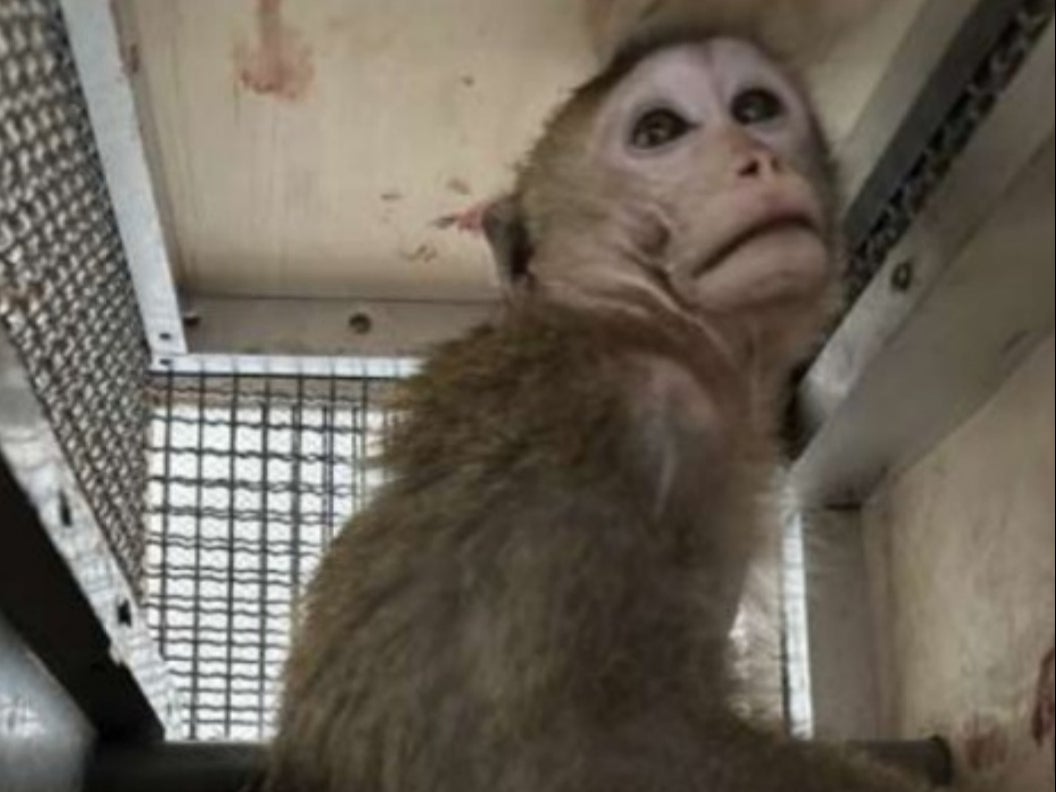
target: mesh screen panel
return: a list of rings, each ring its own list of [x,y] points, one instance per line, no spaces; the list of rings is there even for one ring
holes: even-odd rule
[[[385,380],[197,376],[169,374],[155,378],[151,388],[152,415],[147,580],[147,614],[186,704],[191,739],[259,739],[269,734],[281,667],[286,657],[295,603],[336,529],[363,505],[382,473],[370,463],[390,414],[380,404],[389,385]]]
[[[20,355],[79,485],[133,587],[139,588],[144,543],[142,515],[146,476],[145,436],[149,417],[145,397],[148,356],[145,336],[61,15],[53,0],[0,0],[0,324]]]

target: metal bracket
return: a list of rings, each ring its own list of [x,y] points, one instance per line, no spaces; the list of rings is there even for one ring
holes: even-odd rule
[[[175,355],[187,351],[176,290],[140,129],[132,90],[121,53],[120,43],[109,0],[60,0],[70,41],[116,219],[129,265],[149,344],[154,354]]]
[[[108,542],[82,497],[14,349],[0,332],[0,506],[6,542],[0,557],[0,608],[52,674],[63,685],[102,737],[157,738],[165,732],[180,734],[180,710],[175,693],[129,583],[113,555]]]
[[[905,235],[887,255],[885,263],[815,361],[800,386],[801,423],[811,439],[793,470],[796,484],[809,505],[854,505],[861,502],[885,473],[905,466],[983,402],[1022,358],[1052,330],[1053,316],[1052,154],[1054,126],[1054,28],[1051,18],[1040,38],[954,162]]]

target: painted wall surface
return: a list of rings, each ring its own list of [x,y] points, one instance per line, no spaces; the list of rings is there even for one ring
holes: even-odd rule
[[[982,409],[915,466],[880,488],[865,510],[863,521],[877,635],[881,731],[909,738],[937,733],[952,738],[965,788],[1006,792],[1036,792],[1053,789],[1052,666],[1044,662],[1054,640],[1054,347],[1051,335]]]

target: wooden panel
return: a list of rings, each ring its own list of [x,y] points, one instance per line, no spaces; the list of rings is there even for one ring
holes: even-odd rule
[[[459,300],[491,300],[497,294],[490,262],[481,240],[432,227],[433,219],[487,198],[510,183],[513,166],[537,134],[552,105],[595,68],[595,58],[578,3],[561,0],[439,0],[435,2],[347,0],[115,0],[122,23],[127,68],[135,89],[177,278],[187,292],[217,296]],[[876,21],[843,43],[834,68],[820,69],[815,81],[835,133],[847,132],[922,0],[888,0]]]
[[[498,306],[494,304],[441,301],[363,301],[232,298],[201,297],[192,302],[197,320],[186,332],[192,350],[200,353],[375,356],[420,356],[439,340],[463,333],[472,326],[492,318]]]
[[[1050,336],[983,410],[915,466],[884,484],[865,510],[866,539],[878,617],[882,700],[886,731],[903,736],[925,736],[937,732],[952,739],[963,778],[973,780],[981,792],[1033,792],[1053,788],[1053,739],[1038,747],[1030,738],[1039,668],[1052,643],[1054,618],[1054,344]]]
[[[832,741],[888,739],[892,733],[881,726],[878,718],[874,634],[865,548],[862,540],[861,513],[857,510],[806,509],[802,516],[804,546],[807,551],[806,578],[806,601],[808,605],[808,640],[813,737]]]
[[[489,262],[480,241],[430,227],[436,216],[464,208],[507,184],[514,163],[562,92],[592,70],[593,59],[580,26],[568,24],[568,4],[560,0],[530,3],[454,0],[424,4],[410,0],[384,2],[240,0],[204,3],[163,0],[128,0],[124,6],[130,69],[136,73],[161,189],[167,196],[179,281],[194,291],[222,294],[486,299],[494,296]]]

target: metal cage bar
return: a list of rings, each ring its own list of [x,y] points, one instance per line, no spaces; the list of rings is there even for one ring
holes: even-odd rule
[[[259,744],[199,744],[173,743],[148,749],[128,747],[105,750],[96,756],[88,774],[86,792],[138,792],[147,788],[155,792],[182,792],[193,789],[207,789],[213,792],[235,792],[253,790],[255,781],[261,777],[266,757],[265,749]],[[935,737],[929,740],[877,743],[856,743],[848,747],[937,787],[948,787],[953,781],[951,753],[945,742]]]

